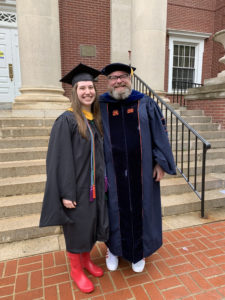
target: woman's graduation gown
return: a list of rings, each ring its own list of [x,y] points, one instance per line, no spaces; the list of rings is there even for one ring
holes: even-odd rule
[[[95,168],[96,198],[91,203],[90,198],[91,172],[91,138],[88,131],[88,139],[83,138],[79,133],[76,121],[71,111],[67,111],[58,117],[54,124],[51,132],[46,162],[47,170],[47,178],[42,209],[40,221],[40,227],[46,226],[63,225],[67,251],[74,253],[89,252],[96,241],[106,241],[108,237],[108,216],[107,205],[105,195],[105,169],[102,138],[97,129],[93,121],[88,121],[94,134],[95,146]],[[73,201],[76,201],[77,205],[74,209],[65,208],[62,202],[63,198]]]
[[[104,144],[107,175],[109,183],[108,196],[110,235],[107,245],[114,255],[121,256],[131,262],[135,263],[143,258],[148,256],[158,249],[162,244],[162,226],[160,192],[160,183],[155,181],[153,177],[153,170],[156,163],[160,165],[164,171],[170,174],[176,174],[175,165],[165,126],[164,120],[161,112],[154,100],[138,92],[133,90],[129,98],[122,100],[116,100],[110,97],[108,93],[103,94],[100,98],[100,103],[104,132]]]

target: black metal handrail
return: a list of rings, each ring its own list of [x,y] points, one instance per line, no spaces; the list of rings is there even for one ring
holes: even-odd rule
[[[173,80],[172,84],[173,94],[172,102],[175,103],[179,103],[180,106],[185,106],[186,104],[184,96],[189,88],[194,88],[202,86],[202,84],[196,83],[189,81]]]
[[[208,142],[197,132],[179,115],[176,112],[173,108],[160,97],[143,81],[135,73],[132,78],[133,88],[147,95],[155,100],[161,109],[166,121],[166,124],[169,124],[168,129],[169,138],[172,149],[175,154],[175,161],[177,169],[186,181],[191,188],[201,201],[201,217],[204,217],[205,187],[206,156],[207,150],[211,148],[211,144]],[[198,178],[198,163],[199,159],[202,160],[202,166],[200,175]],[[201,182],[199,186],[197,181],[200,176]],[[191,162],[194,165],[191,169]],[[199,154],[201,148],[203,151]],[[186,160],[186,169],[185,166],[185,158]],[[173,127],[175,122],[175,128]],[[191,155],[193,157],[191,160]],[[191,178],[192,173],[193,177]],[[201,141],[201,145],[199,145]]]

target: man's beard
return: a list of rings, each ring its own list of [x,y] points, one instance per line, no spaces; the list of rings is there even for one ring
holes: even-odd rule
[[[129,97],[132,91],[132,89],[131,88],[126,86],[124,91],[120,92],[117,92],[117,91],[113,89],[110,91],[109,92],[109,93],[114,99],[119,100],[123,100]]]

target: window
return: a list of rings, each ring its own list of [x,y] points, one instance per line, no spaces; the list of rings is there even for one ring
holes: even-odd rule
[[[188,84],[186,83],[189,83],[194,82],[195,68],[195,48],[194,46],[178,44],[174,44],[173,59],[172,81],[172,89],[178,89],[182,88]],[[184,86],[181,85],[181,82],[183,82]]]
[[[168,92],[171,92],[175,89],[185,89],[191,86],[191,83],[201,83],[202,73],[202,66],[204,47],[204,39],[209,37],[212,34],[181,31],[172,30],[168,30],[169,38],[169,61]]]

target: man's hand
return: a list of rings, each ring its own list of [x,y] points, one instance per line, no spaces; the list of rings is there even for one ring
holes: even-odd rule
[[[164,174],[165,174],[163,170],[160,166],[159,164],[156,164],[153,170],[153,178],[155,178],[155,181],[159,182],[164,176]]]
[[[66,208],[73,209],[71,208],[76,208],[76,202],[74,201],[68,200],[64,198],[62,200],[63,204]]]

